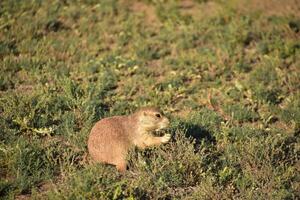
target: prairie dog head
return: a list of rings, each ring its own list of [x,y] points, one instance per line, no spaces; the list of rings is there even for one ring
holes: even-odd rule
[[[139,125],[140,128],[146,131],[157,131],[168,127],[169,126],[169,122],[168,118],[163,115],[160,110],[154,107],[145,107],[147,108],[143,108],[136,112],[135,115],[137,116]]]

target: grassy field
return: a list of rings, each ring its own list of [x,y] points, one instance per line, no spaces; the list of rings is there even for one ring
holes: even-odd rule
[[[114,1],[104,0],[60,1],[40,0],[24,1],[2,0],[0,4],[0,199],[9,199],[300,199],[300,179],[300,2],[296,0],[228,0],[187,0],[183,1],[167,0]],[[173,135],[170,143],[143,151],[135,149],[128,155],[129,169],[125,174],[119,174],[114,167],[100,164],[89,164],[87,153],[87,137],[94,123],[104,117],[131,113],[138,108],[146,105],[159,106],[171,120],[171,127],[166,131]]]

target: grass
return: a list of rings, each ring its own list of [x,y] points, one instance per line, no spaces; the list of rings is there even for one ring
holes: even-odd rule
[[[123,1],[38,1],[1,1],[0,21],[0,194],[3,199],[295,199],[299,198],[300,182],[299,164],[300,152],[300,80],[299,5],[294,5],[295,1],[263,1],[258,4],[256,0],[244,1],[199,0],[195,1],[158,1],[144,0],[131,2]],[[142,151],[135,149],[128,155],[129,169],[124,175],[119,174],[114,167],[87,163],[87,137],[93,124],[104,117],[131,113],[138,108],[147,105],[159,106],[171,120],[171,127],[166,131],[173,135],[170,143]]]

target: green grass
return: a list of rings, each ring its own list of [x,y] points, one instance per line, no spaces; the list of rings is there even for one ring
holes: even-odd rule
[[[300,19],[298,7],[292,5],[292,1],[264,1],[257,5],[255,0],[247,1],[198,0],[192,1],[157,1],[145,0],[129,2],[123,1],[1,1],[0,6],[0,181],[0,196],[4,199],[293,199],[299,198],[300,182],[299,162],[300,156],[300,45],[299,41]],[[87,160],[87,138],[90,130],[95,122],[105,117],[131,113],[138,108],[147,105],[159,106],[171,120],[171,127],[166,131],[173,135],[170,143],[142,151],[135,149],[128,154],[129,170],[124,174],[119,174],[114,167],[101,164],[90,164]],[[290,5],[291,10],[285,11],[286,4]]]

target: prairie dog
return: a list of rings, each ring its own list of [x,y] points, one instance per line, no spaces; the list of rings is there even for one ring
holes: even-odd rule
[[[151,107],[145,107],[130,115],[126,116],[115,116],[102,119],[95,124],[90,133],[88,140],[88,151],[94,161],[115,165],[120,172],[124,172],[126,169],[126,156],[130,148],[136,146],[139,148],[143,149],[147,147],[167,143],[171,137],[170,133],[160,137],[151,136],[151,132],[160,130],[168,127],[169,121],[157,108]]]

